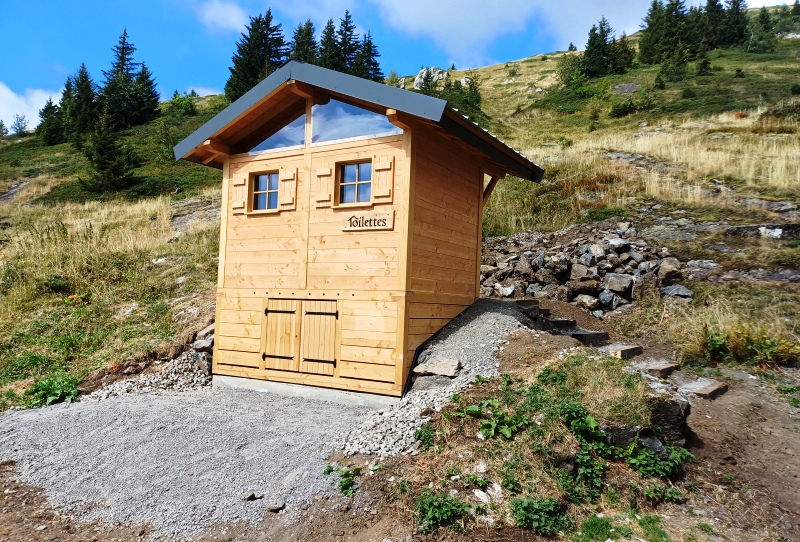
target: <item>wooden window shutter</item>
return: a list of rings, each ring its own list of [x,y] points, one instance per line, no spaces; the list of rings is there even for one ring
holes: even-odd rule
[[[301,302],[296,300],[268,299],[265,304],[264,319],[262,327],[262,368],[292,371],[298,371],[300,337],[300,328],[301,318],[300,314]]]
[[[297,167],[280,167],[279,174],[279,192],[278,196],[279,204],[279,210],[293,210],[296,208],[297,186],[299,171]]]
[[[302,345],[300,367],[300,372],[332,376],[336,365],[335,350],[336,323],[338,318],[337,301],[303,301]]]
[[[316,181],[316,185],[313,198],[316,208],[320,208],[331,207],[333,203],[335,175],[333,164],[325,164],[315,169],[314,174]]]
[[[247,173],[238,173],[232,179],[231,207],[233,214],[241,214],[247,212],[247,206],[248,192],[247,181],[248,177]]]
[[[391,202],[393,194],[394,172],[394,156],[373,156],[372,169],[373,180],[372,193],[373,202],[378,203]]]

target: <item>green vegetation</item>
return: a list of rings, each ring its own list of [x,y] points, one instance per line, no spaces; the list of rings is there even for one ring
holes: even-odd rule
[[[440,527],[449,527],[458,530],[461,526],[462,519],[470,513],[471,509],[467,504],[457,498],[444,494],[437,494],[427,489],[417,498],[414,510],[416,521],[422,532],[430,532]]]
[[[32,387],[25,391],[25,395],[28,399],[28,404],[33,407],[46,406],[63,402],[71,403],[78,400],[77,380],[73,378],[55,377],[50,377],[36,382]]]
[[[512,511],[515,522],[518,526],[528,529],[537,534],[544,535],[551,535],[570,529],[571,523],[561,504],[553,498],[542,498],[544,499],[530,498],[520,498],[512,500]]]

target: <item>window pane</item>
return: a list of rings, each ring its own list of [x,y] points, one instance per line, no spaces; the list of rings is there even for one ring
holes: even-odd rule
[[[267,208],[270,209],[277,209],[278,205],[278,193],[276,192],[269,192],[268,195],[268,204]]]
[[[342,184],[351,183],[355,183],[357,179],[356,174],[357,168],[357,164],[352,164],[343,166],[343,173],[341,182]]]
[[[340,203],[352,203],[356,202],[355,196],[356,196],[356,185],[341,185]]]
[[[253,204],[253,210],[262,210],[266,208],[266,196],[265,192],[260,194],[255,194]]]
[[[371,176],[372,166],[371,162],[367,162],[358,164],[359,172],[358,177],[359,181],[367,181],[371,180]]]
[[[269,175],[269,190],[277,190],[278,188],[279,177],[278,174],[274,173]]]
[[[315,105],[312,109],[312,143],[327,142],[355,137],[368,136],[374,137],[400,134],[404,131],[389,122],[385,115],[375,113],[332,99],[329,103]]]
[[[283,147],[302,146],[305,142],[305,132],[306,116],[304,112],[301,116],[285,126],[250,150],[250,152],[255,152],[283,148]]]
[[[369,202],[371,194],[371,183],[358,183],[358,202]]]
[[[253,192],[262,192],[267,190],[267,175],[257,175],[255,178]]]

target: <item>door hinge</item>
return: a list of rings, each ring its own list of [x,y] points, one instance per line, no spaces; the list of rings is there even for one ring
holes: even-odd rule
[[[266,360],[268,358],[279,359],[292,360],[295,358],[292,356],[285,356],[273,355],[269,355],[265,353],[262,353],[262,360]]]
[[[312,311],[308,311],[304,314],[309,315],[317,315],[334,316],[338,321],[338,310],[335,312],[326,312]]]
[[[275,310],[265,309],[264,313],[266,317],[267,315],[271,313],[278,314],[294,314],[297,312],[294,310]]]
[[[335,359],[333,360],[325,360],[309,358],[303,358],[304,363],[305,362],[324,363],[332,364],[335,368],[337,363]]]

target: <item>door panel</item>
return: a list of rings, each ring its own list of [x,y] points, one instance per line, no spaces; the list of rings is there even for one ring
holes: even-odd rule
[[[303,311],[301,358],[300,365],[300,372],[333,376],[336,362],[335,357],[335,346],[336,324],[338,318],[337,301],[303,301],[302,305]]]
[[[301,302],[297,300],[270,299],[266,302],[264,331],[262,339],[264,368],[291,371],[298,371],[299,357],[300,327],[300,316]]]

